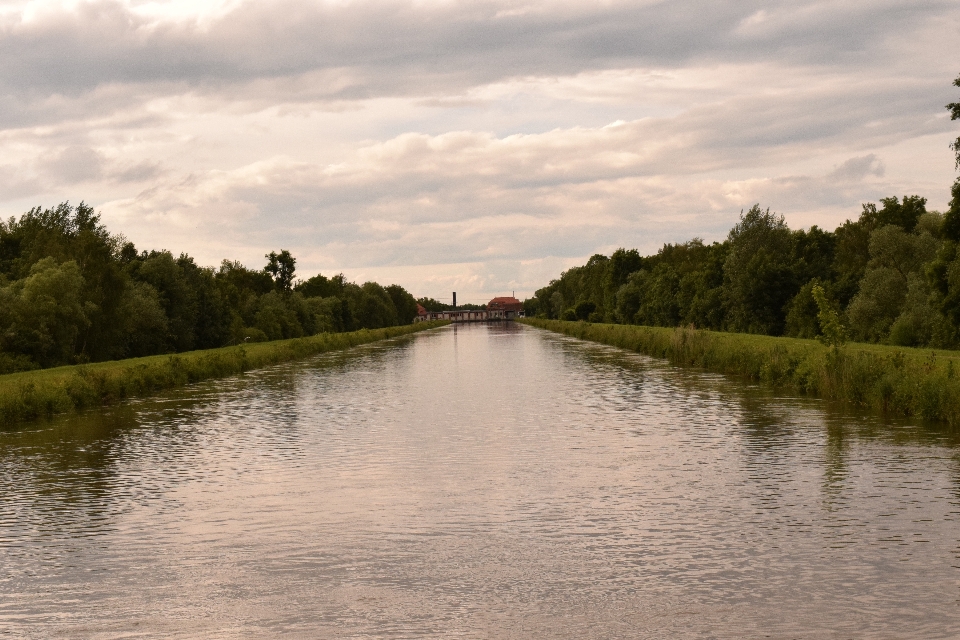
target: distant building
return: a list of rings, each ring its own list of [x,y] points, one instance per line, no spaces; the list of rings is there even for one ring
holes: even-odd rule
[[[480,322],[494,320],[511,320],[524,316],[523,305],[516,297],[496,297],[487,304],[486,310],[461,310],[457,309],[431,312],[418,304],[417,309],[418,314],[414,322],[433,320],[450,320],[454,322]]]
[[[517,298],[512,297],[496,297],[487,304],[487,311],[489,315],[489,319],[511,319],[523,316],[523,305]]]

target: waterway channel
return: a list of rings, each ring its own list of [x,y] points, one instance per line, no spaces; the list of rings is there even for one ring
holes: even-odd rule
[[[0,634],[13,637],[128,638],[957,638],[960,629],[960,436],[946,427],[890,419],[766,389],[512,323],[454,326],[273,368],[0,433]]]

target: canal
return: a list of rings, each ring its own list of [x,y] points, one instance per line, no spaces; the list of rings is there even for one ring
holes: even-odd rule
[[[18,637],[257,638],[954,638],[960,635],[960,440],[949,428],[888,419],[766,389],[511,323],[455,326],[264,370],[36,425],[0,431],[0,634]]]

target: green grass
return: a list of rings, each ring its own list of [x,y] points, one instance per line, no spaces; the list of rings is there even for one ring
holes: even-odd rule
[[[665,359],[673,364],[699,367],[713,372],[742,376],[750,380],[787,388],[815,396],[871,408],[890,414],[921,417],[933,421],[943,421],[953,425],[960,423],[960,352],[852,343],[835,350],[811,340],[697,330],[685,328],[668,328],[558,321],[529,318],[519,321],[529,325]]]
[[[311,337],[249,344],[223,348],[23,372],[0,376],[0,425],[8,425],[89,407],[109,404],[129,397],[142,396],[164,389],[173,388],[209,379],[229,376],[270,365],[404,335],[448,324],[442,320],[381,329],[319,335]]]

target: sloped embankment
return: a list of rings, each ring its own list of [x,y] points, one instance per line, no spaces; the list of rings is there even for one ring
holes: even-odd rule
[[[665,359],[673,364],[699,367],[713,372],[742,376],[750,380],[787,388],[826,399],[842,401],[898,415],[917,416],[954,425],[960,423],[960,352],[919,349],[852,343],[835,349],[811,340],[686,329],[560,321],[528,318],[519,321],[528,325]]]
[[[396,337],[448,324],[444,320],[371,330],[317,335],[310,337],[250,344],[223,348],[31,371],[0,376],[0,426],[93,406],[108,404],[125,398],[145,395],[159,390],[177,387],[209,379],[224,377],[274,364]]]

